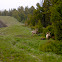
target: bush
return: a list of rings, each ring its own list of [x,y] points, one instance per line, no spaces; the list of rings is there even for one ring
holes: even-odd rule
[[[59,20],[61,21],[56,21],[58,22],[54,23],[54,29],[55,31],[54,32],[56,41],[57,40],[62,40],[62,20]]]
[[[38,22],[35,26],[35,28],[38,28],[38,32],[41,33],[43,32],[43,28],[42,24],[40,20],[38,20]]]
[[[62,1],[60,0],[58,0],[56,5],[55,3],[51,8],[50,6],[50,10],[51,14],[50,19],[54,27],[54,32],[56,41],[57,40],[62,40]]]
[[[50,32],[52,37],[53,35],[54,37],[54,32],[53,27],[54,26],[50,25],[45,28],[43,30],[44,35],[48,32]]]
[[[40,44],[39,50],[46,52],[53,52],[57,54],[62,54],[62,42],[60,41],[55,41],[57,42],[53,41],[49,41],[51,42],[48,42],[42,45]]]

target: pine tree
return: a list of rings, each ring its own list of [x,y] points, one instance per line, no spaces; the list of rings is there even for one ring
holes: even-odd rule
[[[40,20],[38,20],[38,22],[35,26],[38,30],[39,33],[42,33],[43,31],[43,27]]]
[[[56,40],[62,40],[62,2],[58,0],[56,4],[53,5],[53,7],[50,7],[51,15],[51,21],[54,27],[54,31]],[[57,4],[58,2],[58,6]]]

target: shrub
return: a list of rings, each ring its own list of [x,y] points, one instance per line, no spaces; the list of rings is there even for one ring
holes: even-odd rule
[[[39,50],[46,52],[53,52],[57,54],[62,54],[62,42],[60,41],[55,41],[57,42],[53,41],[49,41],[51,42],[48,42],[42,45],[40,44]]]
[[[48,32],[50,32],[52,37],[54,34],[53,26],[51,25],[50,25],[45,28],[43,30],[44,35]]]
[[[42,24],[40,20],[38,20],[38,22],[35,26],[35,28],[38,28],[38,32],[41,33],[43,32],[43,28]]]
[[[58,21],[57,20],[55,24],[54,25],[54,29],[55,31],[54,32],[56,41],[57,40],[62,40],[62,20]]]

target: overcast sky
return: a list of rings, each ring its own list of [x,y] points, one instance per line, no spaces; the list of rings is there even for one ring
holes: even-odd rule
[[[0,10],[4,10],[4,9],[8,10],[12,8],[12,9],[15,8],[17,9],[19,6],[24,6],[22,7],[28,6],[29,7],[33,6],[36,7],[36,3],[40,3],[40,0],[0,0]]]

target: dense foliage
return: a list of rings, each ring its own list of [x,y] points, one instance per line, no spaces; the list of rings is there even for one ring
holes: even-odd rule
[[[48,4],[48,6],[45,7],[45,10],[50,13],[50,17],[49,18],[50,18],[51,26],[48,25],[48,26],[45,28],[44,33],[47,31],[51,32],[53,36],[54,35],[55,36],[55,41],[52,40],[52,41],[47,42],[46,44],[42,45],[40,44],[40,47],[39,47],[40,50],[42,50],[42,51],[49,51],[49,52],[53,52],[57,54],[62,54],[62,1],[61,0],[51,0],[51,1],[50,0],[46,0],[44,1],[44,6],[45,4]],[[48,1],[50,2],[50,6],[49,9],[47,9],[49,5],[49,4],[47,3]],[[46,10],[47,9],[47,10]],[[50,11],[50,12],[49,11]],[[47,17],[48,17],[48,16]]]
[[[50,52],[53,52],[57,54],[62,54],[62,42],[60,41],[55,41],[57,42],[53,41],[50,41],[42,45],[40,44],[39,50],[44,51],[48,52],[46,51]]]
[[[53,24],[53,26],[55,30],[54,31],[56,40],[62,40],[62,2],[58,0],[60,2],[57,2],[57,3],[52,6],[54,7],[50,7],[51,15],[51,20]]]

